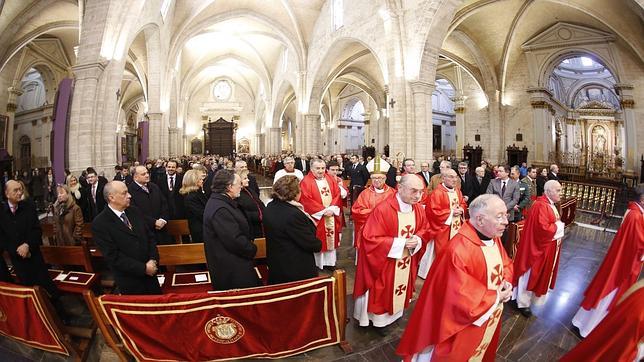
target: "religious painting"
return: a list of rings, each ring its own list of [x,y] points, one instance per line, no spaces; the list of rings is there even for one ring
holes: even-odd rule
[[[239,143],[237,153],[240,154],[246,154],[250,153],[250,142],[248,139],[244,138],[242,138]]]
[[[598,154],[606,154],[606,129],[599,125],[593,127],[592,131],[593,153]]]
[[[201,154],[203,149],[203,144],[201,140],[202,139],[196,138],[191,141],[191,154]]]
[[[6,149],[7,147],[7,139],[8,129],[9,117],[5,115],[0,115],[0,149]]]

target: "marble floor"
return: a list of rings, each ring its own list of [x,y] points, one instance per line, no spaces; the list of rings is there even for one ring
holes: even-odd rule
[[[582,294],[590,280],[599,266],[614,235],[610,232],[573,225],[567,229],[562,248],[559,274],[555,290],[550,293],[544,304],[532,308],[534,315],[528,319],[524,318],[508,303],[504,309],[500,343],[497,353],[497,361],[550,361],[557,360],[581,340],[572,329],[571,320],[581,302]],[[349,324],[347,331],[347,338],[353,348],[353,353],[346,355],[336,346],[328,347],[291,357],[283,360],[312,361],[400,361],[394,352],[414,305],[405,312],[404,317],[391,328],[388,336],[382,337],[371,328],[359,328],[353,319]],[[22,346],[6,338],[0,337],[0,360],[5,361],[40,361],[65,360],[57,356]],[[339,250],[337,267],[347,270],[348,280],[348,316],[353,315],[353,303],[351,296],[355,271],[354,261],[354,252],[350,245],[353,226],[350,222],[343,234],[342,245]],[[99,333],[94,340],[88,361],[117,361],[116,355],[107,347]],[[69,305],[75,312],[86,318],[84,307],[79,301],[70,300]],[[596,215],[578,212],[577,220],[586,224],[595,219]],[[616,218],[604,221],[603,227],[617,229],[621,220]],[[269,188],[262,188],[262,199],[268,199]],[[423,280],[418,279],[416,283],[416,295],[422,287]],[[260,186],[267,185],[268,180],[260,180]]]

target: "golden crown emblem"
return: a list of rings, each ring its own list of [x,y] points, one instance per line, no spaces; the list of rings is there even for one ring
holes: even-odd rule
[[[244,334],[245,330],[241,324],[232,318],[220,315],[218,315],[206,323],[204,327],[206,335],[214,342],[222,344],[229,344],[234,343],[240,339]]]

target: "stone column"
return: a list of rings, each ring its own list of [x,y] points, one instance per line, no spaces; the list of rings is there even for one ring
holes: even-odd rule
[[[270,154],[279,154],[281,151],[281,144],[280,140],[281,136],[281,128],[276,127],[269,128],[267,144],[267,152]]]
[[[376,139],[376,151],[383,154],[385,145],[389,143],[388,136],[389,119],[387,116],[387,111],[385,107],[380,110],[380,117],[378,120],[378,131]]]
[[[184,153],[179,150],[180,147],[179,138],[178,136],[179,134],[179,129],[175,127],[171,127],[168,129],[169,141],[169,156],[171,157],[175,157]]]
[[[8,154],[14,156],[14,160],[18,158],[14,155],[13,148],[14,143],[13,140],[13,135],[15,118],[15,114],[17,107],[17,97],[23,94],[22,90],[13,86],[8,88],[9,96],[8,101],[6,107],[6,116],[8,116],[7,129],[6,149]]]
[[[163,149],[162,142],[168,142],[167,137],[164,141],[163,136],[162,127],[163,113],[154,112],[152,113],[148,113],[149,125],[149,157],[153,159],[168,155],[163,154]]]
[[[453,99],[454,103],[454,107],[456,128],[456,155],[458,159],[463,159],[463,148],[465,144],[466,125],[465,114],[465,105],[464,107],[465,99],[462,95]]]
[[[420,81],[410,82],[413,98],[413,122],[412,133],[408,136],[413,140],[414,148],[413,154],[405,156],[415,158],[417,162],[428,161],[432,158],[433,148],[432,106],[432,93],[435,87],[434,84]]]
[[[622,118],[623,117],[625,137],[625,145],[622,144],[623,154],[625,150],[625,156],[624,169],[628,171],[638,170],[639,166],[638,154],[636,151],[638,147],[638,142],[639,137],[644,137],[644,132],[640,129],[640,133],[638,136],[638,129],[637,124],[638,120],[634,111],[634,107],[633,86],[628,84],[616,84],[614,87],[617,93],[620,97],[620,102],[623,112]]]
[[[552,121],[553,109],[549,102],[550,94],[548,90],[544,88],[529,88],[528,91],[533,112],[533,141],[532,148],[533,160],[539,162],[549,162],[549,153],[554,150],[552,135]]]
[[[98,126],[95,121],[95,109],[97,94],[99,87],[99,81],[105,68],[105,63],[94,62],[94,63],[79,64],[71,68],[75,76],[74,93],[71,110],[69,127],[68,162],[70,171],[76,172],[95,164],[97,151],[100,146],[95,143],[95,133]]]
[[[312,114],[304,114],[303,117],[303,127],[302,132],[303,138],[302,143],[302,150],[297,152],[302,153],[309,154],[313,155],[319,152],[320,128],[320,115]]]

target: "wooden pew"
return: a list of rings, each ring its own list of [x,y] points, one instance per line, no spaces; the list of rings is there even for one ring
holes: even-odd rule
[[[101,305],[101,301],[92,291],[85,291],[84,297],[91,313],[102,333],[108,346],[113,349],[121,361],[129,361],[134,357],[131,353],[142,353],[137,350],[133,352],[127,347],[122,339],[120,334],[116,332],[117,328],[112,323],[105,313],[104,309]],[[349,343],[346,339],[346,326],[349,321],[347,312],[346,289],[346,271],[339,269],[333,272],[334,281],[333,288],[333,300],[337,313],[339,340],[338,346],[346,353],[351,353],[352,349]],[[194,295],[195,299],[203,298],[203,295]],[[146,301],[145,304],[149,306],[151,301]],[[211,295],[216,297],[216,294]],[[324,326],[319,327],[324,329]]]
[[[91,260],[91,256],[88,247],[84,245],[74,246],[46,246],[42,245],[40,249],[46,264],[69,266],[83,266],[84,271],[92,273],[95,271]]]
[[[64,325],[57,314],[45,291],[39,286],[28,287],[7,283],[0,283],[0,309],[2,313],[2,325],[0,325],[0,332],[4,335],[28,346],[49,352],[71,357],[74,361],[86,361],[92,340],[95,334],[96,328],[94,324],[87,328]],[[26,322],[29,328],[22,328]]]
[[[42,237],[47,240],[47,245],[55,245],[54,229],[54,225],[52,223],[46,222],[41,222],[41,225]]]
[[[183,242],[182,236],[186,236],[190,237],[190,233],[188,221],[185,218],[180,220],[169,220],[165,226],[166,232],[175,239],[176,244],[182,244]]]
[[[178,265],[205,264],[206,262],[203,243],[193,243],[189,244],[184,244],[162,245],[156,246],[159,253],[159,265],[174,267]]]

